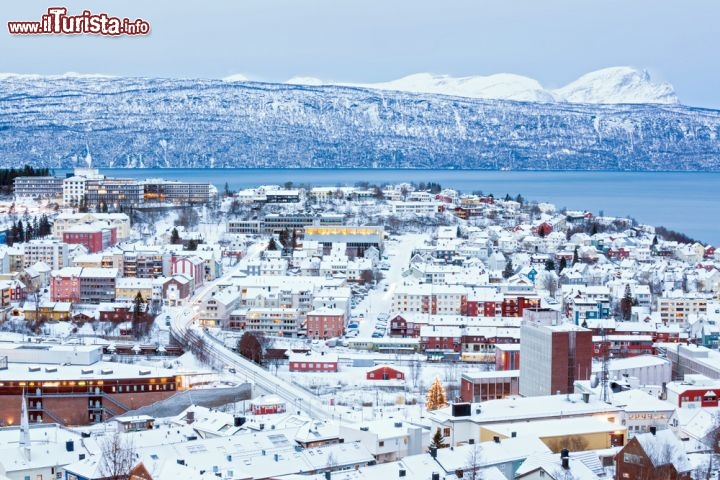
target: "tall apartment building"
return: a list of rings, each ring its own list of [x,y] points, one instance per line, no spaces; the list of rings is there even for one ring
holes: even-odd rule
[[[122,208],[135,207],[143,203],[144,199],[144,192],[143,185],[137,181],[132,179],[88,179],[85,185],[85,200],[88,207],[92,209],[99,207],[103,209],[116,210]]]
[[[58,199],[62,197],[63,189],[63,179],[60,177],[49,176],[45,177],[30,176],[26,177],[23,176],[14,178],[14,194],[16,198],[39,198]]]
[[[116,282],[119,273],[117,269],[113,268],[83,268],[79,276],[79,285],[80,303],[96,304],[104,302],[111,302],[115,300],[116,290]]]
[[[123,252],[123,276],[127,277],[146,278],[154,278],[162,276],[166,276],[170,274],[171,257],[170,253],[157,250],[147,249],[149,250],[129,250]]]
[[[67,267],[52,273],[50,285],[50,295],[52,301],[60,301],[96,304],[103,302],[111,302],[115,300],[116,281],[119,273],[117,268],[75,267]]]
[[[60,269],[69,265],[68,252],[68,245],[62,242],[55,240],[38,239],[29,241],[23,245],[24,257],[24,266],[29,267],[40,261],[44,262],[54,270]]]
[[[693,294],[686,294],[681,296],[673,296],[659,297],[657,300],[657,309],[660,313],[660,318],[664,324],[678,324],[685,325],[690,314],[707,314],[707,299]]]
[[[526,309],[523,316],[523,323],[521,327],[520,358],[520,376],[519,391],[522,396],[535,396],[573,393],[575,380],[588,380],[591,374],[592,354],[592,331],[570,323],[560,323],[558,311],[535,309]]]

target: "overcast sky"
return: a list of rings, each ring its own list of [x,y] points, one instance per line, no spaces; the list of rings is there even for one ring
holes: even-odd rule
[[[55,74],[71,72],[140,76],[219,78],[239,73],[260,81],[282,81],[297,75],[318,77],[326,81],[371,82],[390,80],[413,73],[427,72],[457,76],[506,72],[530,76],[549,88],[562,86],[587,72],[610,66],[628,65],[649,70],[654,79],[671,82],[683,104],[720,108],[720,63],[718,55],[720,4],[717,0],[597,0],[362,0],[134,0],[112,1],[84,0],[48,1],[4,1],[0,14],[4,31],[0,35],[0,68],[1,72]],[[64,5],[72,15],[85,10],[133,19],[141,17],[152,25],[148,37],[55,36],[12,36],[7,32],[6,21],[39,20],[49,6]]]

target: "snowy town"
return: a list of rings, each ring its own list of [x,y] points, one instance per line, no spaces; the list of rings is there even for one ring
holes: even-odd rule
[[[601,212],[575,211],[515,193],[453,190],[433,182],[351,186],[265,185],[234,191],[227,186],[163,179],[110,178],[96,168],[79,168],[64,177],[26,167],[2,176],[8,187],[0,202],[0,480],[212,479],[351,480],[405,478],[416,480],[611,479],[708,479],[720,472],[720,251],[678,233],[644,224],[641,219],[605,216]]]

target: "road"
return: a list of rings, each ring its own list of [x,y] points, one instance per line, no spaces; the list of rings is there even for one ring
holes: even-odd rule
[[[425,234],[407,234],[401,236],[396,240],[388,240],[385,244],[384,255],[388,257],[390,268],[382,271],[384,278],[376,288],[370,290],[365,298],[357,305],[352,314],[356,317],[363,313],[363,319],[360,323],[358,338],[370,338],[375,329],[378,314],[391,314],[392,300],[395,289],[403,283],[403,272],[407,269],[412,251],[418,246],[422,245],[429,237]]]
[[[171,317],[170,333],[179,341],[188,343],[202,340],[209,355],[229,368],[234,368],[236,377],[245,379],[264,391],[274,394],[286,401],[288,412],[297,407],[315,419],[325,419],[330,417],[329,410],[325,404],[306,391],[282,380],[261,367],[245,359],[226,347],[219,341],[198,326],[196,321],[200,315],[193,307],[199,305],[218,283],[225,282],[251,259],[259,256],[268,242],[265,239],[248,247],[248,253],[237,265],[233,267],[222,277],[202,287],[192,298],[185,307],[173,307],[165,310]]]

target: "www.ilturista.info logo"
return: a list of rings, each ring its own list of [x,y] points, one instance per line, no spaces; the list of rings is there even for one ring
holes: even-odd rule
[[[52,7],[47,9],[47,14],[43,14],[40,21],[16,21],[8,22],[8,30],[10,34],[19,35],[64,34],[90,34],[114,36],[127,35],[147,35],[150,31],[150,24],[140,18],[133,20],[111,16],[105,13],[95,14],[86,9],[79,15],[67,15],[66,7]]]

